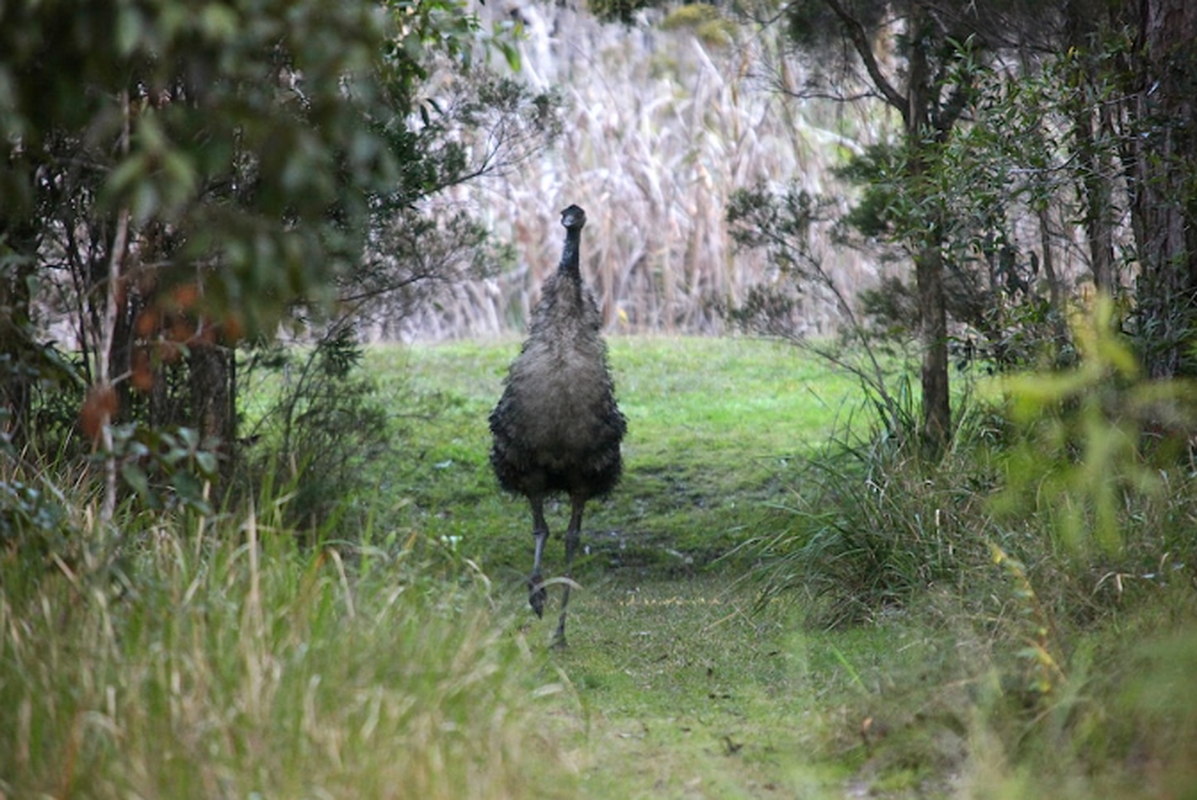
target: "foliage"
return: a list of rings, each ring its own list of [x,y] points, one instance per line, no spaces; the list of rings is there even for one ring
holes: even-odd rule
[[[236,347],[270,341],[282,324],[314,324],[335,310],[333,328],[355,315],[403,316],[467,273],[480,273],[503,260],[477,222],[429,205],[429,198],[465,181],[510,166],[556,134],[555,100],[484,72],[492,51],[517,66],[509,29],[484,30],[475,13],[457,0],[339,3],[215,2],[198,5],[156,0],[142,3],[97,2],[84,14],[65,14],[53,3],[0,10],[0,107],[4,108],[0,184],[8,198],[0,218],[0,392],[17,448],[28,448],[31,470],[51,452],[66,457],[98,453],[93,474],[102,486],[101,517],[111,519],[117,500],[132,494],[163,508],[153,484],[163,479],[192,504],[227,490],[232,466],[238,462]],[[342,404],[331,417],[360,402],[363,390],[349,382],[342,403],[331,372],[318,401]],[[434,76],[458,74],[454,91],[438,99],[423,96]],[[50,326],[80,358],[75,370],[46,337]],[[197,439],[183,448],[203,458],[173,459],[180,436]],[[60,426],[33,426],[48,410],[58,413]],[[206,468],[219,447],[218,471]],[[184,464],[203,467],[188,478]]]
[[[278,4],[210,3],[196,15],[177,4],[93,4],[88,14],[55,18],[50,10],[18,14],[3,25],[12,42],[3,69],[10,87],[7,139],[12,147],[3,178],[20,202],[7,205],[9,247],[21,214],[43,218],[40,249],[55,240],[67,265],[89,252],[82,278],[95,281],[97,266],[113,256],[110,238],[118,209],[128,210],[140,261],[156,266],[152,275],[133,266],[122,279],[152,297],[202,276],[202,291],[190,293],[180,310],[233,318],[237,332],[270,331],[292,302],[327,299],[332,276],[345,274],[362,250],[367,221],[381,196],[393,207],[406,205],[460,179],[469,167],[458,147],[437,145],[445,126],[413,130],[407,115],[415,108],[418,86],[439,54],[459,59],[472,50],[480,34],[477,20],[453,0],[378,6],[371,2]],[[91,242],[71,239],[80,220],[91,224]],[[69,168],[82,159],[93,166],[87,172]],[[493,104],[501,94],[493,92],[475,104]],[[56,266],[44,253],[39,273]],[[54,58],[42,58],[38,48],[54,48]],[[41,181],[32,180],[38,170],[49,171]]]
[[[0,476],[0,547],[6,552],[24,551],[30,563],[70,552],[68,518],[71,513],[67,503],[54,481],[40,478],[18,477],[7,469]]]
[[[787,36],[794,46],[825,60],[824,64],[834,69],[835,62],[845,57],[845,52],[840,46],[840,36],[846,29],[843,19],[836,12],[831,4],[820,0],[801,0],[785,6],[783,18]],[[874,0],[859,0],[851,4],[851,14],[866,30],[873,31],[882,23],[888,10],[885,3]]]
[[[9,143],[20,143],[6,162],[5,179],[22,202],[9,207],[11,225],[21,213],[61,219],[62,230],[45,229],[44,238],[71,237],[70,222],[81,217],[112,232],[119,209],[128,212],[134,238],[155,249],[142,260],[164,259],[171,268],[156,270],[160,290],[194,280],[193,265],[216,261],[221,267],[206,274],[203,294],[194,299],[206,309],[236,311],[242,330],[264,329],[295,296],[319,285],[355,248],[352,221],[365,211],[365,193],[393,182],[402,156],[364,122],[378,114],[387,88],[373,68],[387,34],[384,20],[369,3],[208,4],[196,14],[175,3],[131,4],[100,3],[84,15],[60,14],[43,6],[26,6],[3,26],[12,43],[4,70],[15,90],[9,101]],[[91,246],[106,251],[99,258],[120,257],[97,229]],[[61,173],[70,183],[34,181],[38,169]],[[61,244],[65,259],[74,259],[79,246],[68,239]],[[93,166],[85,172],[68,168],[81,158]],[[329,227],[330,216],[342,223]]]
[[[414,147],[423,154],[423,160],[405,164],[403,184],[375,200],[368,243],[353,271],[336,279],[337,320],[380,331],[386,340],[400,340],[434,328],[445,304],[469,281],[487,280],[515,261],[510,243],[497,241],[490,228],[450,196],[455,188],[485,178],[496,178],[518,168],[561,134],[560,97],[555,91],[534,92],[521,82],[479,71],[461,76],[420,109],[420,122],[413,128]]]
[[[895,437],[912,437],[918,429],[917,415],[908,414],[900,396],[904,387],[894,385],[881,362],[886,354],[893,355],[892,340],[879,340],[859,316],[843,286],[824,264],[824,255],[814,242],[821,228],[826,229],[836,202],[826,197],[816,197],[792,184],[782,192],[772,192],[762,184],[734,192],[726,217],[734,241],[742,248],[763,248],[777,275],[772,284],[755,287],[743,300],[726,308],[723,313],[743,330],[785,339],[823,358],[857,378],[864,394],[872,401],[888,433]],[[807,293],[824,297],[836,306],[842,322],[837,342],[832,343],[807,335],[799,298]]]
[[[1031,564],[1052,572],[1056,596],[1043,607],[1088,607],[1094,602],[1092,569],[1101,569],[1102,580],[1121,581],[1120,575],[1159,575],[1162,564],[1191,562],[1192,546],[1180,522],[1193,500],[1191,481],[1182,471],[1190,459],[1188,432],[1197,413],[1191,387],[1175,381],[1147,381],[1124,337],[1112,326],[1114,305],[1108,299],[1098,302],[1090,317],[1078,311],[1074,327],[1079,359],[1076,367],[1006,376],[961,406],[963,412],[953,448],[940,466],[926,462],[883,428],[860,441],[842,439],[814,462],[800,492],[782,506],[794,521],[780,532],[753,543],[767,565],[762,574],[767,598],[796,588],[829,599],[831,619],[856,619],[917,595],[926,586],[956,583],[968,570],[983,569],[993,551],[1001,564],[1016,566],[1018,584],[1038,579]],[[999,387],[1002,399],[995,406],[992,389]]]
[[[992,369],[1007,370],[1035,363],[1045,351],[1068,347],[1062,332],[1064,290],[1051,264],[1050,241],[1028,245],[1021,227],[1024,214],[1043,209],[1061,189],[1054,178],[1062,167],[1047,159],[1064,154],[1042,139],[1044,102],[1034,103],[1027,98],[1049,79],[1033,76],[1018,80],[999,78],[994,70],[974,65],[974,96],[966,121],[956,126],[941,145],[923,145],[922,194],[911,192],[907,148],[889,144],[871,145],[836,171],[839,176],[860,189],[859,199],[840,221],[839,235],[858,245],[873,242],[889,244],[915,241],[920,232],[933,225],[941,229],[946,312],[955,326],[952,343],[959,363],[966,366],[979,362]],[[904,278],[892,274],[858,296],[871,330],[884,336],[913,337],[921,328],[917,290]],[[888,259],[897,257],[892,250],[882,252]]]
[[[159,510],[176,507],[188,508],[203,513],[211,513],[212,509],[205,486],[216,480],[218,475],[217,442],[202,442],[198,433],[191,428],[151,429],[144,426],[120,425],[113,428],[113,448],[122,478],[137,495],[147,509]]]
[[[1192,386],[1182,382],[1145,380],[1136,356],[1114,326],[1115,307],[1109,298],[1100,298],[1090,319],[1079,314],[1073,325],[1081,359],[1075,368],[1057,373],[1020,375],[1002,382],[1013,422],[1024,434],[1021,443],[1009,453],[1007,485],[1000,505],[1009,513],[1045,513],[1050,521],[1048,528],[1071,551],[1095,551],[1116,561],[1127,545],[1125,508],[1139,506],[1141,502],[1170,502],[1165,493],[1171,471],[1190,457],[1188,436],[1196,411]],[[1165,535],[1144,543],[1157,559],[1178,542]]]
[[[358,508],[361,493],[368,488],[367,470],[387,448],[394,431],[386,408],[378,396],[376,382],[362,369],[362,350],[348,324],[331,328],[311,349],[275,349],[254,354],[243,385],[253,388],[252,402],[257,412],[247,435],[252,442],[240,476],[245,485],[237,487],[243,498],[274,489],[289,493],[283,514],[289,526],[304,531],[321,531],[327,536],[337,532],[352,540],[366,521]]]
[[[1194,547],[1188,520],[1197,504],[1188,446],[1194,411],[1190,386],[1177,381],[1146,381],[1126,338],[1113,324],[1115,306],[1105,298],[1073,320],[1079,363],[1071,369],[1006,376],[993,383],[1004,392],[996,406],[989,391],[966,410],[949,452],[932,464],[885,436],[833,445],[815,459],[777,511],[788,523],[743,545],[761,560],[749,583],[759,589],[762,608],[798,606],[808,625],[892,630],[908,617],[935,620],[963,660],[940,679],[926,677],[942,668],[931,656],[917,677],[899,678],[887,659],[875,677],[880,688],[865,691],[853,707],[874,772],[926,793],[929,776],[956,769],[967,737],[969,769],[1009,776],[1014,763],[1038,784],[1106,771],[1134,784],[1117,766],[1128,751],[1145,745],[1170,764],[1165,783],[1181,780],[1189,747],[1169,732],[1156,736],[1136,733],[1163,724],[1159,709],[1130,700],[1164,674],[1134,675],[1141,648],[1121,628],[1145,609],[1169,609],[1163,638],[1191,658]],[[1190,730],[1197,708],[1184,702],[1167,730]],[[1042,756],[1063,743],[1070,755],[1059,761]],[[961,683],[970,687],[968,697],[952,697]]]

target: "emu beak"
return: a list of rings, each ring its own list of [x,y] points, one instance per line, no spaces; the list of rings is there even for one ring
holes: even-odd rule
[[[562,218],[561,221],[564,227],[569,228],[577,227],[579,228],[583,227],[586,221],[585,211],[574,203],[561,211]]]

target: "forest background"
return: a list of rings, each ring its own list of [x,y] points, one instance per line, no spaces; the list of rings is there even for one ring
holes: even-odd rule
[[[747,541],[765,598],[807,592],[828,601],[836,624],[859,623],[992,560],[1007,567],[1030,625],[1023,637],[1030,714],[1056,709],[1069,665],[1059,627],[1117,618],[1125,583],[1193,589],[1191,445],[1197,269],[1196,11],[1182,0],[1023,2],[804,0],[787,4],[461,4],[450,2],[112,2],[12,4],[0,8],[0,196],[0,346],[5,609],[43,605],[56,578],[134,585],[135,562],[163,520],[215,520],[283,495],[281,525],[306,546],[353,541],[378,509],[366,505],[370,461],[396,442],[395,413],[361,365],[366,342],[488,337],[519,332],[558,253],[557,210],[572,202],[588,210],[586,273],[604,306],[608,334],[764,334],[816,353],[859,381],[870,423],[846,438],[799,514],[776,535]],[[1122,756],[1181,764],[1188,715],[1161,740],[1126,733]],[[953,492],[960,538],[929,554],[925,520]],[[1070,735],[1094,719],[1063,716]],[[1000,376],[977,392],[972,375]]]

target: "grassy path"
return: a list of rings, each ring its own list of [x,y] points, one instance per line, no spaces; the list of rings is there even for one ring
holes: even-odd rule
[[[850,417],[856,398],[853,383],[788,346],[749,340],[616,339],[610,345],[620,404],[629,420],[624,483],[607,503],[593,505],[584,525],[585,557],[571,613],[569,649],[547,656],[545,679],[560,677],[565,686],[546,718],[546,728],[578,775],[576,790],[589,797],[763,798],[815,792],[815,796],[842,796],[849,767],[816,751],[835,739],[819,695],[842,685],[842,665],[775,616],[752,614],[753,588],[743,582],[748,565],[715,559],[785,519],[773,506],[787,503],[805,458]],[[415,488],[401,520],[434,538],[450,537],[519,603],[530,547],[526,506],[497,494],[486,463],[486,415],[501,389],[501,377],[518,343],[464,343],[374,353],[381,376],[407,374],[418,395],[438,409],[410,430],[427,478],[409,467],[407,485]],[[523,607],[525,635],[535,648],[546,643],[556,620],[552,607],[539,622]],[[562,545],[555,539],[548,550],[549,565],[560,566]],[[555,509],[549,525],[563,526],[562,509]]]
[[[837,427],[842,427],[859,405],[855,383],[791,347],[756,340],[641,338],[613,338],[610,348],[619,402],[630,424],[625,444],[625,479],[608,502],[591,504],[584,526],[593,553],[605,553],[606,567],[685,568],[711,561],[757,533],[770,504],[784,504],[796,485],[805,457],[822,445]],[[380,493],[405,506],[399,523],[435,537],[456,536],[468,555],[502,578],[511,569],[524,570],[530,527],[525,506],[498,493],[489,470],[487,416],[499,395],[507,364],[518,350],[518,341],[499,343],[465,343],[372,351],[371,367],[384,383],[384,392],[394,396],[405,431],[402,453],[381,468]],[[559,515],[548,523],[564,526]]]
[[[845,769],[811,759],[821,745],[824,721],[813,692],[812,669],[802,645],[781,626],[750,616],[744,600],[720,577],[632,582],[619,578],[597,585],[577,607],[575,641],[552,661],[570,678],[572,691],[563,697],[554,719],[568,753],[581,772],[583,793],[588,797],[679,798],[756,798],[792,796],[795,791],[817,789],[822,796],[838,796],[845,783]]]

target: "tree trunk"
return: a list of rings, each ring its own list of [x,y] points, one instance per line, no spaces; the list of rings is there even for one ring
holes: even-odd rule
[[[1095,287],[1113,297],[1119,293],[1119,282],[1115,267],[1112,209],[1111,169],[1105,154],[1099,152],[1094,133],[1094,122],[1092,111],[1079,111],[1073,121],[1074,131],[1078,144],[1078,158],[1082,173],[1084,227],[1089,251],[1091,271]]]
[[[1095,288],[1112,296],[1119,294],[1119,281],[1115,266],[1112,176],[1113,170],[1109,155],[1101,145],[1098,135],[1108,118],[1108,111],[1095,111],[1089,102],[1081,100],[1071,108],[1072,129],[1080,172],[1084,228],[1089,252],[1091,272]],[[1066,3],[1066,46],[1085,53],[1097,28],[1093,10],[1082,3]],[[1096,82],[1091,61],[1086,61],[1082,80],[1088,83]]]
[[[946,31],[939,28],[924,0],[905,0],[906,29],[896,41],[908,67],[903,71],[906,87],[905,95],[891,83],[873,49],[875,44],[860,20],[850,13],[851,5],[835,0],[823,0],[824,4],[841,23],[846,38],[858,54],[878,96],[902,115],[907,156],[905,178],[910,182],[909,195],[916,206],[932,205],[935,189],[924,185],[925,175],[936,148],[947,137],[963,109],[966,86],[958,85],[946,103],[941,101],[942,88],[932,76],[931,53],[948,46]],[[935,211],[919,223],[924,229],[901,242],[914,259],[923,351],[921,379],[922,399],[921,432],[925,443],[933,454],[942,453],[951,433],[946,297],[944,290],[944,222]]]
[[[1197,375],[1194,347],[1197,343],[1197,190],[1191,178],[1197,171],[1197,50],[1192,44],[1197,34],[1197,5],[1189,0],[1141,0],[1142,50],[1140,91],[1136,113],[1138,128],[1133,177],[1133,206],[1140,270],[1136,296],[1144,357],[1150,376],[1158,378]]]
[[[924,442],[933,454],[941,453],[948,441],[951,429],[950,392],[946,303],[943,278],[943,227],[940,220],[932,219],[919,241],[909,243],[914,258],[923,350],[921,374],[922,406],[922,433]],[[904,130],[909,156],[907,171],[917,198],[926,168],[933,134],[937,137],[944,132],[933,131],[930,112],[932,97],[926,38],[921,33],[929,21],[917,3],[912,3],[909,34],[907,110]]]
[[[2,421],[2,430],[7,431],[14,446],[19,451],[28,439],[31,398],[30,370],[37,364],[29,346],[31,296],[29,288],[29,278],[34,274],[38,238],[36,228],[26,220],[13,225],[6,231],[9,246],[12,258],[8,267],[0,271],[0,408],[6,411],[8,419]]]
[[[948,441],[951,431],[949,368],[946,308],[943,281],[943,258],[941,249],[933,244],[924,248],[915,257],[916,276],[919,306],[922,323],[923,355],[921,374],[923,435],[926,445],[935,454],[941,453]]]
[[[1067,293],[1056,269],[1052,242],[1050,210],[1046,205],[1041,205],[1037,211],[1042,256],[1041,263],[1048,288],[1053,324],[1053,333],[1058,344],[1066,341],[1068,336],[1066,299]]]
[[[235,435],[235,420],[231,410],[231,354],[229,349],[214,343],[196,342],[191,344],[188,362],[190,381],[190,394],[193,406],[193,420],[202,440],[218,440],[224,446],[230,445]]]

